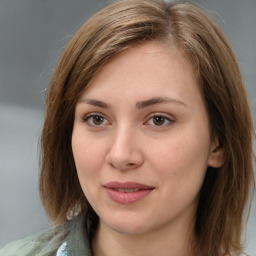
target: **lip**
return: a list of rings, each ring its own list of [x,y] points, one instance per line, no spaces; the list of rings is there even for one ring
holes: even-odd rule
[[[135,182],[123,182],[125,183],[113,181],[115,182],[110,182],[105,185],[104,186],[105,189],[108,195],[114,202],[125,205],[132,204],[140,200],[141,200],[150,194],[154,189],[154,187],[139,183]],[[125,190],[123,189],[132,190],[136,190],[134,191],[127,191],[129,192],[118,191],[118,189],[120,189]]]

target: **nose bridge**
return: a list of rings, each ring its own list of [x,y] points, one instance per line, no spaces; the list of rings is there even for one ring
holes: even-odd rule
[[[107,157],[107,161],[116,168],[118,169],[122,169],[133,168],[140,165],[143,161],[143,159],[141,151],[139,146],[136,142],[136,135],[138,131],[130,124],[125,122],[117,126],[115,131],[113,135],[111,146],[108,153]]]
[[[124,158],[124,159],[129,157],[132,153],[135,147],[135,146],[133,143],[133,138],[135,137],[135,133],[134,128],[133,130],[130,124],[125,123],[120,125],[119,125],[116,130],[114,135],[113,142],[111,150],[112,154],[121,159]]]

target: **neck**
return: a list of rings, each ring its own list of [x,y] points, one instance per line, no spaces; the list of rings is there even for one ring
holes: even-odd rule
[[[192,255],[191,250],[192,239],[193,229],[193,225],[186,223],[180,224],[184,227],[182,227],[177,224],[171,228],[169,227],[163,227],[153,231],[146,234],[127,234],[118,232],[110,228],[102,222],[100,221],[98,229],[96,233],[92,244],[93,252],[93,256],[139,256],[143,255],[152,256],[188,256]]]

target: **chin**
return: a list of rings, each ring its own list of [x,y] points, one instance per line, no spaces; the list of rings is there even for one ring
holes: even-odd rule
[[[111,229],[118,233],[128,235],[141,235],[146,232],[146,230],[145,226],[135,225],[113,225],[108,227],[112,228]]]
[[[119,233],[129,235],[140,235],[146,232],[147,231],[147,227],[149,223],[150,222],[145,222],[145,220],[136,218],[131,218],[131,216],[127,217],[127,216],[118,217],[112,216],[113,217],[109,220],[106,220],[106,219],[103,221],[106,226],[112,230],[113,230]]]

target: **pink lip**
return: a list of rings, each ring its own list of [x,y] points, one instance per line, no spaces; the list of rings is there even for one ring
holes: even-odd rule
[[[110,198],[115,202],[121,204],[131,204],[136,202],[142,199],[148,195],[153,191],[154,187],[152,187],[142,184],[134,182],[127,182],[123,183],[119,182],[109,182],[104,186]],[[139,189],[138,191],[128,192],[117,191],[119,190],[117,189]]]

